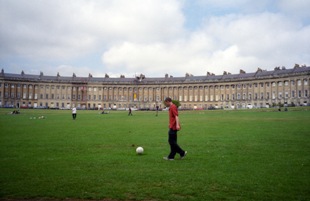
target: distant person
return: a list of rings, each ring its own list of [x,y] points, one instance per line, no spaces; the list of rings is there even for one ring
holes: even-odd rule
[[[77,111],[76,107],[73,107],[72,110],[72,114],[73,120],[75,120],[77,115]]]
[[[132,110],[129,106],[129,111],[128,116],[132,116]]]
[[[157,104],[156,109],[156,116],[158,116],[159,106]]]
[[[181,128],[179,119],[178,114],[178,110],[176,105],[172,103],[172,99],[168,97],[168,98],[165,99],[164,104],[167,106],[165,107],[169,107],[169,125],[168,140],[170,147],[170,154],[166,157],[165,157],[162,159],[169,160],[174,160],[174,158],[177,153],[180,155],[180,159],[182,159],[186,156],[187,152],[188,151],[184,151],[177,143],[177,133]]]

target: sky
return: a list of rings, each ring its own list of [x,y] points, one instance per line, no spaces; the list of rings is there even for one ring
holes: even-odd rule
[[[119,77],[123,75],[129,78],[141,73],[148,77],[163,77],[167,74],[174,77],[184,77],[186,73],[196,76],[202,76],[210,72],[220,76],[225,71],[237,75],[241,69],[249,73],[254,72],[259,68],[266,70],[272,70],[277,67],[293,68],[295,64],[310,66],[310,0],[196,0],[20,0],[0,0],[0,68],[6,73],[13,73],[40,74],[49,75],[72,76],[74,72],[76,76],[87,77],[90,73],[94,77],[104,77],[105,73],[112,77]]]

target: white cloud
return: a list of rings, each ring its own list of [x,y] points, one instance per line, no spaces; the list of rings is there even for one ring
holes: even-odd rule
[[[9,64],[20,73],[23,67],[33,72],[56,75],[58,71],[65,76],[71,76],[73,72],[80,76],[87,76],[89,72],[96,76],[102,76],[106,73],[117,77],[121,74],[131,77],[135,73],[142,73],[148,76],[162,76],[166,73],[175,76],[184,76],[187,72],[196,75],[205,75],[207,71],[220,74],[224,71],[238,73],[241,68],[249,72],[253,72],[259,67],[271,69],[275,66],[285,66],[290,67],[297,63],[310,63],[310,43],[308,39],[310,34],[310,27],[304,20],[310,15],[306,11],[309,6],[308,1],[298,0],[291,5],[291,1],[279,0],[272,3],[267,0],[258,1],[240,0],[233,1],[213,0],[197,0],[193,2],[200,4],[199,16],[204,17],[203,23],[193,29],[186,29],[184,23],[187,16],[183,12],[188,3],[183,0],[107,0],[103,1],[95,0],[40,1],[34,0],[23,1],[13,0],[8,1],[0,0],[0,64]],[[99,59],[101,53],[102,65],[92,61]],[[21,62],[26,62],[21,67],[17,67]]]
[[[178,76],[183,76],[187,72],[197,75],[203,75],[208,71],[220,74],[224,71],[229,71],[233,73],[238,73],[240,68],[249,72],[254,72],[258,67],[269,68],[285,65],[292,67],[294,63],[302,63],[310,60],[309,52],[310,43],[306,38],[310,33],[309,27],[301,27],[294,21],[284,16],[270,13],[263,13],[252,15],[230,15],[222,17],[215,17],[208,20],[201,29],[194,32],[187,37],[179,38],[174,41],[167,43],[151,43],[143,44],[127,42],[110,49],[103,54],[102,59],[106,67],[112,71],[116,69],[125,71],[140,72],[144,72],[151,75],[162,75],[166,73]]]
[[[1,18],[0,23],[1,27],[0,36],[0,40],[3,48],[0,48],[1,55],[12,54],[33,59],[39,58],[56,60],[71,59],[95,50],[99,47],[115,44],[124,40],[140,42],[147,41],[162,41],[169,40],[182,33],[183,16],[180,11],[180,4],[176,1],[166,1],[162,0],[158,1],[147,0],[143,1],[135,0],[130,1],[122,0],[94,1],[76,0],[78,1],[63,1],[59,0],[51,1],[13,1],[1,2]]]
[[[287,0],[279,0],[278,3],[278,5],[281,10],[282,11],[294,18],[300,18],[309,20],[310,16],[309,7],[310,9],[310,1],[308,0],[293,0],[295,1]]]

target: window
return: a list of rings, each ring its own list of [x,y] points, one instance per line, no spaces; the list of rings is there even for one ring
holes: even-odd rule
[[[301,86],[301,80],[298,80],[297,82],[298,86]]]

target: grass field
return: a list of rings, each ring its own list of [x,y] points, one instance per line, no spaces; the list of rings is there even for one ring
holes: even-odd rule
[[[308,110],[277,112],[270,110],[216,111],[179,111],[182,129],[179,133],[178,141],[182,148],[189,152],[184,160],[165,161],[161,158],[169,154],[169,146],[167,141],[168,123],[168,114],[162,110],[157,118],[154,112],[133,111],[133,116],[128,116],[126,111],[112,111],[108,114],[101,114],[97,111],[78,111],[77,120],[73,121],[71,117],[71,111],[35,110],[21,110],[21,115],[7,115],[12,110],[0,109],[0,199],[40,198],[63,199],[69,198],[80,199],[143,200],[159,201],[164,200],[182,200],[186,201],[219,200],[310,200],[310,111]],[[135,150],[137,146],[143,146],[145,150],[144,155],[136,155]],[[44,114],[47,119],[37,119]]]

